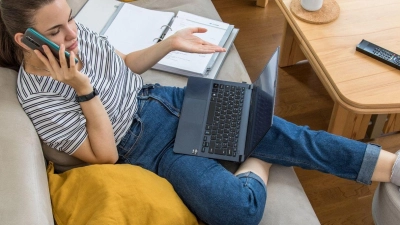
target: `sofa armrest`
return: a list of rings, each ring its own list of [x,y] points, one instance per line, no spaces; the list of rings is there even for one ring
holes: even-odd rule
[[[374,221],[375,225],[395,225],[399,224],[400,218],[400,193],[399,187],[391,183],[380,183],[376,189],[373,197],[372,206],[372,214]]]
[[[267,200],[266,207],[263,218],[260,225],[272,224],[277,225],[281,224],[284,225],[288,224],[309,225],[319,225],[320,223],[303,189],[299,180],[294,171],[293,167],[287,167],[278,165],[274,165],[271,167],[267,187]]]
[[[0,68],[0,153],[0,220],[2,224],[54,224],[53,219],[44,158],[39,139],[31,122],[22,109],[16,97],[16,80],[17,76],[16,72],[5,68]]]

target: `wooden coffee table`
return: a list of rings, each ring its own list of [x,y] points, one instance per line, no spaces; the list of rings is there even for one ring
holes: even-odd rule
[[[339,18],[330,23],[317,25],[301,21],[293,15],[290,9],[291,0],[276,0],[277,4],[286,18],[286,22],[281,47],[280,67],[291,66],[303,59],[307,59],[335,103],[328,131],[340,135],[354,139],[373,138],[382,134],[400,131],[400,71],[356,51],[356,46],[363,38],[400,55],[400,2],[396,0],[365,1],[347,0],[337,0],[340,10]]]

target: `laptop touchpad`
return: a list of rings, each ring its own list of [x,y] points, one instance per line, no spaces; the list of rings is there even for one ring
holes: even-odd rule
[[[177,130],[176,140],[174,148],[174,152],[180,153],[184,153],[188,154],[194,149],[199,148],[202,144],[203,130],[204,126],[203,124],[205,120],[207,101],[198,99],[185,98],[184,106],[182,110],[181,116],[179,120],[178,131]]]
[[[189,122],[199,124],[203,124],[204,118],[205,118],[206,112],[207,101],[199,99],[187,98],[185,103],[185,107],[183,108],[181,116],[180,121],[185,122]]]
[[[207,79],[194,77],[190,77],[187,84],[187,88],[185,91],[185,98],[190,98],[191,100],[196,99],[202,99],[207,100],[209,95],[212,93],[210,93],[212,86],[212,81],[211,79]]]

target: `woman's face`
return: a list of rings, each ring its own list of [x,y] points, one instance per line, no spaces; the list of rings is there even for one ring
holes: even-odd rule
[[[34,18],[34,28],[40,33],[50,40],[57,44],[57,45],[64,44],[66,51],[70,52],[73,51],[77,56],[78,52],[77,31],[77,27],[73,18],[71,14],[72,13],[71,9],[65,0],[54,0],[53,2],[45,6],[38,10]]]

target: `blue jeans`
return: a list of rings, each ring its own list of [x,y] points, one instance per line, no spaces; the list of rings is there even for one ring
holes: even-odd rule
[[[163,87],[159,85],[145,85],[138,97],[138,110],[130,129],[118,145],[119,163],[127,163],[141,166],[167,179],[190,210],[203,221],[209,224],[258,224],[262,218],[265,206],[267,195],[266,187],[261,178],[251,172],[240,174],[236,176],[229,172],[217,160],[188,155],[176,154],[172,151],[185,89],[173,87]],[[253,152],[251,156],[275,164],[290,166],[297,166],[307,169],[314,169],[369,185],[381,147],[363,143],[333,135],[323,131],[313,131],[306,127],[298,126],[274,116],[272,127]]]

